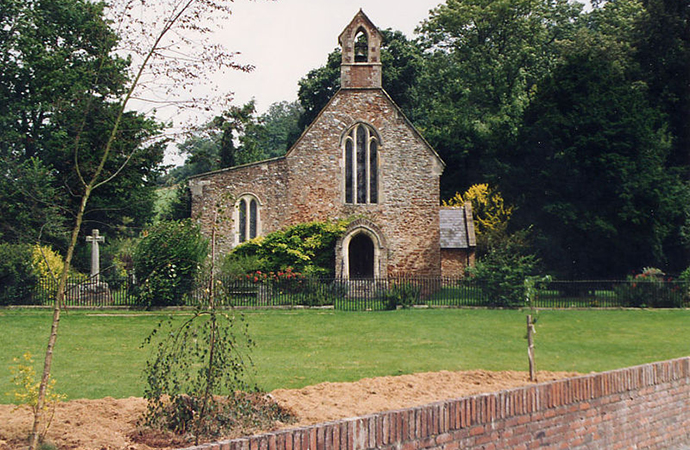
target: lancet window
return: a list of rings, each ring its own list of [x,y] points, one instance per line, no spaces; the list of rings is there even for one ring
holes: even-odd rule
[[[374,130],[369,126],[362,124],[358,124],[349,131],[344,141],[345,175],[345,202],[351,204],[373,204],[378,203],[378,160],[379,140]]]

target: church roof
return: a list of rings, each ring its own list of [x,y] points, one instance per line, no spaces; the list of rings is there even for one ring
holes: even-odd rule
[[[441,248],[456,249],[468,249],[476,246],[476,240],[471,205],[467,203],[462,207],[448,207],[441,208],[439,212],[440,218],[440,240]]]

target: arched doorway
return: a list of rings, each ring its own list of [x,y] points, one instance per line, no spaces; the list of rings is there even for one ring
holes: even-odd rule
[[[349,272],[350,278],[357,279],[370,279],[374,278],[374,261],[375,257],[374,248],[374,244],[371,238],[366,233],[359,233],[350,240],[348,248],[348,256]]]
[[[361,218],[350,223],[343,235],[336,244],[336,274],[337,278],[354,279],[365,279],[386,278],[388,260],[386,239],[380,229],[368,219]]]

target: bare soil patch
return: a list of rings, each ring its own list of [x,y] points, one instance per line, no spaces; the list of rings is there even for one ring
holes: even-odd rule
[[[459,371],[455,372],[437,372],[364,379],[354,383],[323,383],[301,389],[273,391],[270,395],[280,406],[290,409],[297,416],[297,422],[288,425],[277,423],[273,429],[301,426],[395,409],[417,406],[442,400],[497,391],[530,384],[528,374],[524,372]],[[181,442],[170,442],[168,438],[153,439],[149,438],[146,443],[136,442],[137,422],[146,407],[146,401],[141,398],[114,399],[109,397],[96,400],[73,400],[59,404],[46,439],[62,450],[149,450],[153,448],[180,448]],[[25,448],[25,437],[30,427],[32,418],[28,407],[17,408],[12,405],[0,405],[0,450],[12,450]],[[538,372],[539,382],[572,377],[580,374],[570,372]]]

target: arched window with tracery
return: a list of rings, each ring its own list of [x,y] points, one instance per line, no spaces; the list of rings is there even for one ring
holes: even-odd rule
[[[238,243],[242,243],[258,236],[259,224],[259,205],[257,199],[251,195],[244,195],[239,200],[237,204],[237,227]]]
[[[369,126],[362,124],[358,124],[349,131],[345,138],[344,145],[345,171],[345,202],[351,204],[374,204],[378,202],[378,158],[379,140],[374,130]]]

